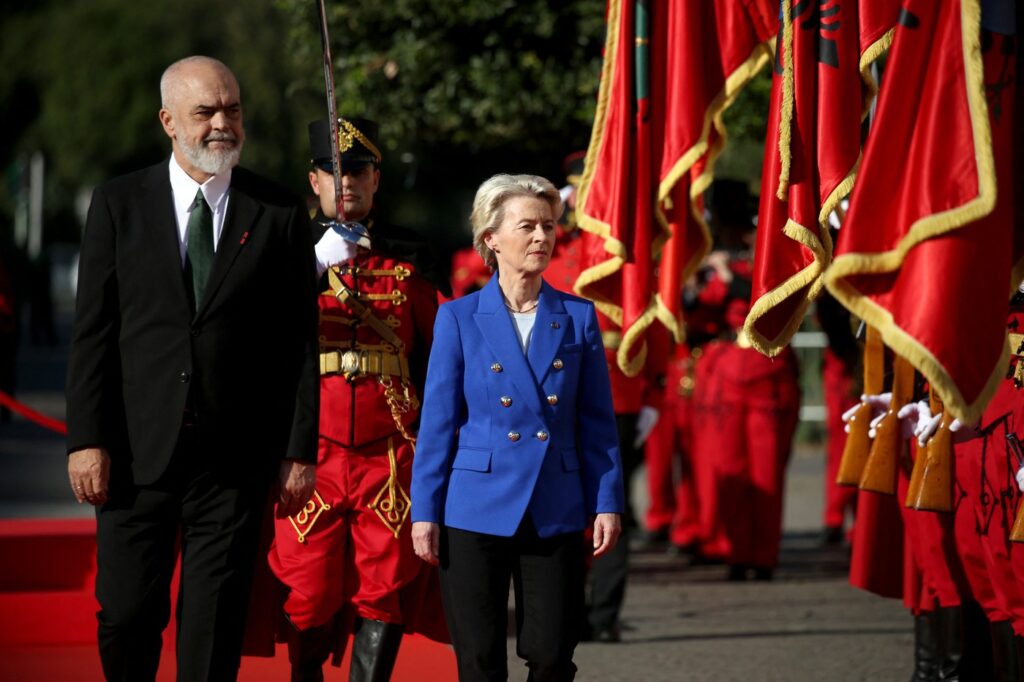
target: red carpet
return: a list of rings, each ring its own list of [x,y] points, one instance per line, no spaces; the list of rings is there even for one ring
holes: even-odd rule
[[[95,570],[95,523],[91,520],[0,520],[0,583],[0,680],[34,680],[86,682],[102,680],[96,644],[96,604],[92,593]],[[443,681],[457,679],[454,657],[449,647],[418,636],[407,636],[403,641],[393,678],[397,682]],[[239,680],[285,680],[288,676],[287,652],[282,644],[274,658],[244,658]],[[165,634],[164,654],[157,679],[162,682],[175,680],[172,627]],[[347,680],[348,655],[340,668],[325,667],[326,679]]]

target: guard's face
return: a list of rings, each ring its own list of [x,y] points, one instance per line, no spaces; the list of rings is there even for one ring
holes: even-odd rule
[[[230,71],[210,65],[199,64],[190,67],[179,76],[172,101],[160,111],[160,118],[166,133],[173,141],[176,157],[184,169],[196,179],[224,172],[237,164],[245,137],[238,84]]]
[[[543,199],[535,197],[512,197],[503,204],[504,214],[499,228],[485,237],[485,244],[495,252],[499,270],[506,273],[524,275],[540,275],[549,264],[556,237],[555,229],[556,221],[550,204]]]
[[[368,216],[373,204],[373,197],[379,187],[380,171],[370,164],[355,170],[347,170],[342,164],[342,198],[347,220],[362,221]],[[321,210],[328,218],[336,219],[336,211],[333,174],[317,168],[309,173],[309,179],[313,192],[319,197]]]

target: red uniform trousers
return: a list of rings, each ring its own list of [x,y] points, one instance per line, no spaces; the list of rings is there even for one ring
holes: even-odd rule
[[[799,390],[795,357],[789,348],[773,359],[731,343],[713,343],[706,350],[698,366],[695,441],[696,459],[712,463],[715,499],[713,509],[727,540],[727,560],[730,564],[774,568],[777,563],[781,533],[784,479],[799,410]],[[713,529],[708,516],[712,511],[705,504],[702,487],[699,492],[702,509],[702,528]]]
[[[408,623],[408,613],[404,613],[399,591],[412,583],[427,565],[413,554],[408,518],[402,523],[398,539],[370,506],[387,483],[390,475],[388,451],[390,442],[395,451],[398,480],[406,493],[411,482],[412,448],[399,434],[357,448],[345,448],[321,436],[318,459],[316,490],[330,507],[315,522],[304,543],[300,543],[289,519],[275,519],[276,535],[269,557],[272,570],[290,590],[283,609],[300,631],[327,623],[345,606],[350,605],[355,616],[392,623]]]
[[[692,545],[700,539],[700,527],[697,489],[694,477],[692,455],[692,406],[689,397],[671,400],[666,399],[658,421],[645,445],[645,455],[650,503],[645,516],[645,524],[648,530],[668,529],[670,542],[678,546]],[[675,390],[669,375],[669,390]],[[675,467],[677,463],[679,467],[677,480]]]
[[[901,469],[897,493],[901,513],[903,518],[905,567],[904,580],[904,603],[914,614],[940,607],[953,607],[961,605],[962,600],[970,598],[971,590],[958,551],[954,529],[954,516],[949,513],[912,510],[903,505],[909,484],[909,474]],[[912,440],[910,445],[916,449],[916,445]]]
[[[906,570],[905,559],[909,554],[905,549],[903,520],[897,496],[865,491],[858,491],[857,516],[853,531],[849,582],[853,586],[886,598],[898,598],[905,593],[903,575]]]
[[[848,373],[845,364],[827,347],[823,354],[822,370],[823,390],[826,410],[827,450],[825,489],[824,527],[843,528],[847,509],[853,509],[857,498],[857,487],[836,485],[836,480],[846,441],[845,427],[842,417],[843,412],[857,402],[859,397],[851,395],[855,381],[853,377]]]
[[[994,622],[1011,620],[1018,636],[1024,634],[1024,552],[1008,540],[1021,496],[1014,477],[1018,466],[1014,453],[1008,451],[1006,438],[1010,433],[1024,438],[1024,395],[1008,380],[1003,381],[985,412],[979,425],[985,435],[956,445],[956,495],[958,499],[956,519],[957,539],[969,581],[989,620]]]

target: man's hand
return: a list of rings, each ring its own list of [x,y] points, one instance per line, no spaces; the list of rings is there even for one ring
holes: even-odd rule
[[[901,426],[901,434],[904,439],[909,439],[913,437],[918,437],[933,419],[929,403],[923,400],[909,403],[901,407],[897,413]],[[918,442],[923,448],[927,439]]]
[[[95,506],[103,505],[108,499],[110,468],[110,456],[106,448],[85,448],[72,452],[68,457],[68,470],[70,483],[76,498],[79,503],[87,502]]]
[[[612,549],[616,544],[621,533],[621,518],[619,514],[613,513],[600,513],[595,516],[593,531],[593,536],[594,556],[596,557],[606,553]]]
[[[891,399],[891,393],[887,392],[877,395],[862,394],[861,399],[861,403],[856,404],[843,413],[842,419],[845,423],[844,429],[846,433],[850,433],[850,422],[864,403],[870,407],[870,421],[873,425],[879,417],[883,416],[887,413]]]
[[[948,425],[948,429],[951,435],[953,444],[964,442],[981,436],[981,432],[979,429],[979,424],[971,425],[965,425],[958,419],[954,418]],[[934,415],[931,419],[924,423],[916,434],[920,445],[925,445],[938,431],[941,425],[943,414]]]
[[[316,468],[315,464],[292,460],[284,460],[281,464],[279,477],[280,485],[279,501],[277,512],[280,517],[284,517],[294,515],[302,509],[313,493],[316,480]]]
[[[432,565],[437,565],[439,561],[439,542],[440,532],[439,525],[432,522],[421,521],[412,523],[412,541],[415,554],[421,559]]]
[[[317,262],[317,273],[319,278],[327,268],[344,262],[356,255],[357,245],[345,240],[335,229],[328,229],[316,245],[315,250]]]

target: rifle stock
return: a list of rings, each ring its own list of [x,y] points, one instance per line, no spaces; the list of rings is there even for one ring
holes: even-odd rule
[[[941,399],[933,388],[931,392],[930,402],[933,414],[942,413],[942,420],[938,430],[927,443],[923,458],[925,462],[917,489],[913,496],[908,491],[907,506],[919,510],[952,512],[953,500],[953,486],[954,462],[952,436],[948,426],[954,418],[944,409]]]
[[[1011,541],[1019,543],[1024,542],[1024,504],[1021,504],[1018,509],[1014,524],[1011,530],[1010,537]]]
[[[895,494],[899,462],[906,443],[902,437],[900,419],[896,416],[899,409],[910,400],[913,391],[914,369],[905,359],[897,355],[893,362],[892,396],[889,409],[876,429],[876,435],[872,444],[860,483],[860,489],[886,494]]]
[[[862,402],[854,416],[849,423],[850,430],[847,437],[836,480],[837,485],[856,486],[860,483],[871,446],[871,440],[868,434],[871,417],[871,407],[866,403]],[[884,377],[884,350],[879,332],[871,327],[867,328],[863,359],[864,383],[864,394],[877,394],[882,392]]]
[[[927,461],[927,444],[922,446],[915,442],[911,446],[914,452],[914,462],[906,495],[905,502],[905,507],[915,509],[917,501],[920,497],[922,484]]]
[[[843,453],[836,479],[837,485],[857,486],[862,476],[871,445],[869,430],[872,412],[869,404],[862,402],[849,422],[849,432],[846,439]]]

